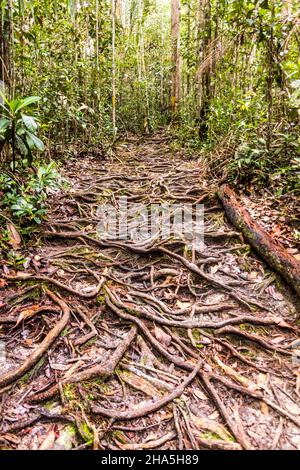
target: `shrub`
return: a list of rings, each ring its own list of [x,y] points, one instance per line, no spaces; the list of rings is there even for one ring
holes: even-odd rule
[[[26,181],[21,184],[12,176],[4,173],[0,175],[0,192],[1,190],[0,208],[7,209],[10,217],[21,225],[26,225],[33,222],[39,225],[46,214],[46,204],[47,194],[52,190],[58,190],[62,183],[62,179],[57,171],[53,162],[48,165],[39,167],[37,173],[32,173],[27,177]]]

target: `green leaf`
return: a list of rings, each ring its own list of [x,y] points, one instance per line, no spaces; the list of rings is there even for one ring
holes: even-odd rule
[[[3,119],[0,119],[0,132],[4,132],[9,126],[10,124],[10,120],[5,118],[1,118]]]
[[[32,96],[25,98],[19,102],[21,103],[16,107],[15,112],[19,112],[22,109],[40,100],[40,97],[36,96]]]
[[[28,149],[25,143],[22,138],[17,135],[16,136],[16,145],[20,152],[23,156],[27,156],[28,154]]]
[[[18,99],[15,99],[7,103],[11,111],[15,112],[18,107],[22,102],[22,100],[21,100],[17,98]]]
[[[26,132],[26,130],[24,128],[20,127],[18,129],[17,127],[16,134],[20,136],[21,136],[25,134]]]
[[[0,98],[2,98],[3,102],[4,103],[0,103],[3,108],[5,108],[10,105],[9,101],[6,96],[2,87],[0,87]]]
[[[26,114],[21,114],[22,118],[22,120],[24,124],[29,130],[29,131],[34,132],[37,130],[38,126],[38,125],[35,119],[31,116],[25,115]]]
[[[39,151],[44,151],[45,149],[44,143],[34,134],[28,131],[26,133],[26,139],[28,144],[30,148],[36,147]]]

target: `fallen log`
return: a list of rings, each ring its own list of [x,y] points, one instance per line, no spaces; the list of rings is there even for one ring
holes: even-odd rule
[[[281,274],[284,279],[291,285],[300,297],[300,263],[281,246],[279,242],[275,242],[269,234],[264,230],[260,226],[256,221],[252,219],[248,211],[239,203],[233,190],[227,185],[223,185],[217,194],[222,203],[228,218],[234,226],[241,231],[245,239],[261,256],[274,270]]]

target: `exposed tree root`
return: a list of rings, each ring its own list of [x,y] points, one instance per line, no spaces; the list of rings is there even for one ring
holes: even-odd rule
[[[84,239],[92,243],[100,246],[104,248],[118,248],[124,250],[128,250],[141,255],[145,255],[153,253],[161,253],[166,255],[179,261],[193,273],[197,275],[213,286],[225,291],[233,298],[246,307],[250,307],[251,304],[267,310],[267,307],[262,305],[253,299],[246,298],[239,294],[229,285],[223,282],[221,282],[205,273],[203,269],[199,268],[193,263],[189,261],[182,256],[164,247],[158,246],[147,248],[141,246],[123,243],[106,242],[98,240],[97,238],[93,238],[87,235],[83,232],[49,232],[45,231],[43,235],[48,236],[66,239]]]
[[[135,337],[137,332],[137,327],[133,326],[125,338],[120,344],[114,352],[111,357],[108,363],[104,365],[98,365],[94,366],[76,374],[76,376],[68,378],[66,382],[81,382],[89,380],[95,377],[101,377],[108,378],[112,376],[117,366],[124,355],[128,349]]]
[[[136,335],[136,327],[133,326],[125,338],[120,344],[114,352],[111,357],[108,363],[104,365],[100,364],[89,368],[81,372],[76,372],[76,375],[72,375],[66,378],[62,378],[61,384],[74,383],[84,382],[92,379],[96,377],[108,379],[114,372],[120,361],[126,352]],[[52,398],[59,392],[59,388],[58,384],[51,387],[43,393],[34,394],[28,397],[28,401],[38,403]]]
[[[50,313],[48,312],[55,313],[60,313],[60,310],[54,307],[48,306],[42,306],[34,311],[34,312],[30,318],[33,316],[37,316],[41,314],[42,313]],[[0,320],[0,324],[17,324],[19,320],[20,322],[19,316],[9,316],[5,317],[1,317]]]
[[[21,430],[48,422],[73,423],[78,431],[76,448],[141,449],[164,448],[237,450],[289,446],[288,432],[293,437],[300,427],[298,403],[299,395],[299,372],[294,360],[298,353],[298,327],[295,323],[295,314],[264,273],[260,262],[248,254],[248,249],[224,223],[219,205],[208,208],[204,216],[205,249],[198,251],[183,238],[160,239],[160,233],[148,239],[111,240],[98,237],[96,227],[98,222],[97,209],[100,202],[118,208],[118,196],[127,196],[130,207],[138,201],[148,208],[153,204],[180,202],[197,203],[214,198],[215,188],[199,186],[200,175],[196,163],[187,164],[169,155],[169,149],[156,142],[149,143],[148,152],[140,158],[136,148],[123,160],[108,162],[104,172],[92,164],[84,177],[75,173],[73,189],[63,195],[64,205],[53,200],[53,214],[43,229],[48,244],[38,252],[41,268],[39,273],[38,264],[22,273],[7,269],[0,276],[9,293],[1,299],[0,316],[1,334],[6,346],[9,369],[0,378],[2,392],[1,432],[23,435]],[[271,435],[260,432],[259,441],[253,438],[251,413],[258,415],[261,422],[265,419]],[[55,413],[39,408],[36,403],[51,400],[61,408]],[[44,286],[48,298],[59,306],[47,305],[34,288]],[[27,411],[20,421],[15,418],[19,405],[24,403]],[[18,366],[26,348],[38,344],[28,357]],[[53,286],[61,295],[47,290],[48,285]],[[19,290],[27,282],[36,284]],[[29,379],[19,381],[29,371]],[[279,421],[280,429],[275,433]]]
[[[124,444],[120,447],[124,450],[135,450],[150,449],[154,449],[160,446],[173,439],[176,435],[175,431],[171,431],[163,436],[157,439],[156,439],[143,443]],[[112,449],[115,447],[111,446],[109,447]]]
[[[213,400],[217,408],[220,412],[232,433],[241,447],[247,450],[251,450],[251,446],[244,436],[238,428],[236,424],[233,420],[230,413],[226,408],[219,396],[216,390],[212,385],[209,380],[206,374],[201,374],[201,378],[209,394]]]
[[[137,406],[137,408],[126,411],[120,411],[113,409],[107,409],[94,404],[92,407],[92,412],[96,414],[100,414],[107,417],[116,419],[119,421],[126,421],[145,416],[158,410],[182,395],[184,393],[185,389],[193,380],[197,374],[201,366],[202,361],[200,361],[194,368],[192,372],[174,391],[163,398],[162,399],[148,405]]]
[[[92,298],[98,295],[104,283],[105,279],[103,278],[99,278],[96,273],[86,267],[86,272],[90,274],[97,280],[98,284],[92,291],[88,293],[80,292],[66,285],[55,279],[51,278],[47,276],[31,276],[19,274],[18,276],[5,276],[6,280],[15,282],[22,281],[30,281],[34,280],[52,284],[58,287],[71,293],[87,299]]]
[[[110,299],[114,297],[109,292],[109,298],[105,299],[108,305],[117,315],[125,320],[128,320],[137,324],[140,329],[155,348],[165,357],[171,362],[186,370],[191,370],[192,367],[190,363],[177,356],[171,354],[163,348],[161,344],[156,340],[142,321],[129,314],[124,312],[113,304]],[[209,376],[233,389],[257,399],[264,401],[275,410],[279,412],[282,415],[287,417],[293,421],[296,425],[300,427],[300,421],[295,417],[285,410],[279,407],[275,403],[264,397],[262,393],[240,386],[210,371]],[[199,370],[200,377],[203,378],[203,376]],[[202,361],[202,367],[206,364]]]
[[[70,310],[68,306],[65,302],[52,292],[47,289],[44,290],[50,298],[56,303],[60,306],[63,314],[60,320],[56,324],[51,331],[47,334],[45,338],[42,342],[26,360],[21,366],[16,369],[9,372],[0,377],[0,389],[1,389],[14,382],[19,379],[35,365],[43,356],[67,325],[69,321],[70,317]]]

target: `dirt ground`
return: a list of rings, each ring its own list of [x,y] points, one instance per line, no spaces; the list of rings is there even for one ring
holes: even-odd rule
[[[75,159],[66,163],[65,175],[70,185],[65,191],[52,196],[50,214],[39,235],[22,254],[27,261],[17,269],[5,264],[0,275],[0,395],[1,401],[0,446],[4,449],[300,449],[300,373],[299,302],[293,292],[256,256],[228,222],[215,196],[215,189],[205,177],[200,163],[185,160],[171,152],[166,136],[159,135],[146,139],[131,138],[119,144],[116,158]],[[113,240],[99,235],[99,206],[109,205],[108,211],[119,208],[121,196],[126,196],[130,207],[136,204],[204,204],[204,244],[200,250],[194,249],[185,238],[162,237],[160,232],[147,239],[137,233],[135,239]]]

